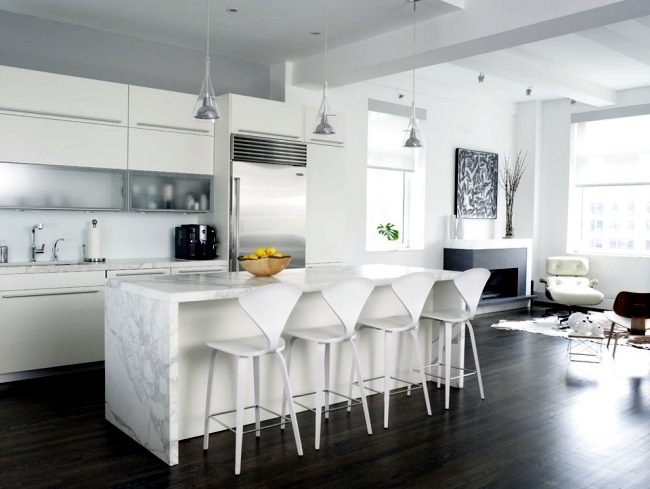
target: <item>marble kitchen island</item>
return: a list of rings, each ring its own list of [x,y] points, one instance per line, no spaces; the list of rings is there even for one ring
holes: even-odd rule
[[[286,327],[295,329],[338,323],[337,319],[322,298],[320,291],[330,283],[354,276],[367,277],[375,282],[376,287],[362,313],[365,318],[407,313],[389,286],[394,277],[425,269],[383,265],[359,266],[285,270],[273,277],[255,277],[246,272],[195,274],[107,280],[105,294],[105,415],[107,420],[171,466],[179,461],[178,441],[202,435],[210,349],[205,345],[206,341],[259,334],[259,330],[239,306],[237,298],[252,288],[279,282],[295,283],[303,288],[303,294]],[[298,341],[292,361],[291,380],[294,394],[313,392],[315,347]],[[235,359],[225,355],[217,360],[213,406],[213,412],[234,408]],[[383,335],[368,333],[362,338],[360,353],[364,378],[383,375]],[[261,404],[279,412],[282,393],[281,381],[272,359],[261,358]],[[461,300],[451,281],[459,272],[436,270],[427,270],[437,274],[438,278],[426,308]],[[345,393],[349,382],[350,362],[349,351],[332,347],[331,390]],[[411,371],[410,361],[412,344],[408,335],[396,335],[394,344],[398,350],[392,375],[418,383],[418,375]],[[425,362],[437,356],[437,345],[432,345],[439,329],[423,323],[420,332]],[[413,409],[425,410],[421,396],[413,396]],[[458,341],[455,337],[452,357],[459,359]],[[252,405],[252,379],[246,403]],[[332,403],[343,400],[334,396]]]

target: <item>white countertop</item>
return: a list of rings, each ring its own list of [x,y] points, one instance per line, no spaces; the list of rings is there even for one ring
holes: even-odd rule
[[[191,274],[179,276],[163,276],[131,277],[127,279],[111,279],[107,281],[107,287],[170,302],[188,302],[237,298],[253,288],[274,283],[293,283],[301,286],[304,292],[315,292],[320,291],[329,284],[349,277],[365,277],[374,281],[377,286],[389,285],[394,278],[413,272],[428,271],[436,274],[439,280],[448,280],[454,278],[460,272],[388,265],[363,265],[359,266],[338,266],[301,269],[287,269],[271,277],[256,277],[247,272],[230,272],[199,274]]]
[[[19,262],[0,264],[0,275],[43,273],[55,273],[93,271],[122,270],[198,267],[206,268],[213,267],[228,266],[227,260],[184,260],[172,258],[133,258],[131,259],[108,259],[104,262],[93,263],[80,261],[43,262]]]

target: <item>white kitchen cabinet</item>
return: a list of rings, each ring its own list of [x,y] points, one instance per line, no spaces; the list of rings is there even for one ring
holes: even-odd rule
[[[4,66],[0,66],[0,111],[9,114],[61,120],[82,122],[92,124],[119,126],[127,127],[128,115],[128,85],[62,75]]]
[[[316,144],[307,144],[308,155],[307,174],[307,218],[306,241],[306,262],[307,266],[318,264],[340,264],[344,261],[345,205],[345,148]]]
[[[296,141],[303,141],[303,106],[295,105],[269,100],[232,94],[230,94],[230,132],[244,135]]]
[[[41,118],[2,114],[0,112],[0,161],[8,162],[109,169],[127,169],[127,128]]]
[[[329,121],[335,131],[335,134],[330,136],[318,135],[313,133],[315,126],[318,113],[318,109],[311,107],[305,107],[304,128],[304,140],[306,143],[325,144],[336,146],[345,146],[346,120],[345,113],[335,112],[335,116],[331,117]]]
[[[130,85],[129,90],[129,127],[134,128],[187,133],[212,137],[214,133],[214,123],[198,121],[193,117],[193,110],[197,100],[197,95],[140,87]]]
[[[197,96],[187,94],[134,86],[129,86],[129,129],[128,166],[130,170],[149,171],[209,175],[213,175],[214,135],[214,124],[196,121],[191,117]]]
[[[104,359],[104,273],[100,271],[91,272],[45,273],[18,275],[7,275],[0,277],[0,354],[0,374],[99,361]]]
[[[128,165],[129,170],[150,171],[191,174],[213,175],[213,153],[214,143],[212,137],[152,130],[129,128]]]

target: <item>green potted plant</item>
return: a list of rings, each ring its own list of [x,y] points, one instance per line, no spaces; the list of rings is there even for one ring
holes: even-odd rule
[[[385,224],[379,224],[377,227],[377,233],[387,238],[388,241],[395,241],[399,239],[399,230],[395,228],[395,225],[389,222]]]

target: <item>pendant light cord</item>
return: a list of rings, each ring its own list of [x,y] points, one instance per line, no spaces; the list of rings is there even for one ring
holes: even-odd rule
[[[207,15],[206,28],[207,33],[206,38],[206,76],[210,75],[209,74],[209,61],[210,55],[209,57],[210,35],[210,1],[206,0],[207,12],[206,17]]]
[[[412,78],[412,94],[413,116],[415,113],[415,60],[416,38],[416,6],[417,0],[413,1],[413,48],[412,65],[413,69]]]
[[[325,0],[325,40],[324,73],[324,84],[328,83],[327,82],[328,70],[328,4],[327,0]]]

